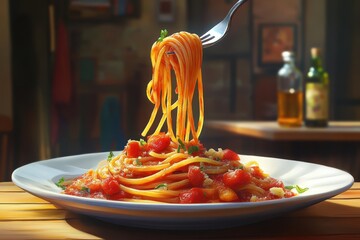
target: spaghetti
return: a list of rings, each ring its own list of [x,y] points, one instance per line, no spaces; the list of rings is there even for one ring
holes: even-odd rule
[[[167,127],[169,135],[173,141],[177,141],[176,137],[183,141],[188,142],[190,137],[190,132],[197,143],[204,121],[204,105],[201,68],[202,62],[202,46],[200,38],[196,34],[192,34],[185,32],[181,32],[165,38],[160,42],[158,41],[153,44],[151,51],[151,57],[153,76],[147,87],[147,98],[155,105],[147,125],[142,133],[145,136],[154,122],[156,116],[161,106],[162,115],[161,119],[154,133],[155,134],[159,133],[165,121],[167,121]],[[197,129],[195,126],[193,112],[193,98],[196,87],[198,88],[199,114],[198,124]],[[172,104],[172,86],[171,71],[175,71],[177,100]],[[175,135],[173,129],[171,112],[177,108],[176,127]]]
[[[116,156],[110,153],[107,160],[103,160],[95,170],[90,170],[78,178],[57,185],[63,186],[65,194],[87,197],[136,202],[186,203],[230,202],[239,201],[259,201],[291,197],[295,195],[292,191],[285,188],[283,183],[265,174],[255,162],[246,164],[241,163],[238,154],[229,149],[208,150],[200,143],[199,138],[204,120],[204,111],[203,90],[201,69],[202,61],[202,46],[198,35],[182,32],[176,33],[168,37],[162,31],[162,37],[151,47],[152,79],[148,84],[146,92],[149,99],[154,105],[149,121],[141,135],[149,137],[145,140],[129,140],[123,151]],[[193,99],[197,88],[199,115],[196,125],[193,110]],[[152,135],[147,135],[160,112],[161,117],[157,126]],[[173,125],[172,112],[176,112],[175,129]],[[172,75],[175,75],[176,86],[174,90]],[[162,131],[166,122],[167,133]],[[173,92],[177,94],[177,98],[173,97]]]

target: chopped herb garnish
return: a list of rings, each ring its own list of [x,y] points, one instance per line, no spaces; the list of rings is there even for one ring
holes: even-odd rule
[[[189,146],[188,149],[188,153],[191,154],[199,151],[199,147],[197,146],[192,145],[194,146]]]
[[[185,152],[186,151],[186,147],[184,143],[183,143],[181,139],[178,139],[179,146],[178,147],[177,152],[179,153],[182,148]]]
[[[135,165],[137,166],[141,166],[142,165],[142,161],[141,163],[140,159],[136,158],[138,159],[135,159]]]
[[[87,187],[82,187],[81,190],[82,191],[89,193],[90,193],[90,189]]]
[[[158,185],[154,188],[157,189],[167,189],[167,184],[165,183],[163,183]]]
[[[139,142],[141,146],[142,146],[146,145],[146,141],[144,139],[140,139]]]
[[[66,187],[64,185],[64,181],[65,181],[64,177],[63,177],[59,179],[57,183],[55,183],[56,185],[57,186],[64,190],[65,190]]]
[[[204,163],[202,162],[201,161],[199,166],[201,171],[204,171],[205,169]]]
[[[310,188],[301,188],[300,186],[296,185],[288,185],[290,186],[285,186],[286,189],[291,190],[295,188],[298,193],[300,194],[305,192]]]
[[[204,190],[203,192],[203,196],[206,198],[207,198],[207,194]]]
[[[107,158],[107,161],[111,161],[114,156],[113,152],[111,150]]]
[[[178,154],[181,150],[187,151],[190,154],[192,154],[199,151],[199,147],[195,145],[188,146],[188,149],[186,146],[184,142],[179,138],[178,137],[178,142],[179,144],[177,150]]]
[[[165,28],[164,30],[161,30],[160,35],[160,36],[157,41],[157,43],[162,42],[163,41],[166,36],[167,38],[168,32]]]

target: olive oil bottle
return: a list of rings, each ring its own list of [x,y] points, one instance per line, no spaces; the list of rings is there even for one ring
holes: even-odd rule
[[[311,48],[311,65],[308,72],[306,77],[305,90],[305,126],[310,127],[325,127],[328,125],[329,111],[329,78],[328,74],[324,69],[322,65],[321,57],[319,48]]]
[[[303,78],[302,74],[295,64],[294,53],[289,51],[284,51],[282,55],[284,63],[283,67],[278,71],[277,80],[277,104],[278,112],[277,121],[280,126],[289,127],[301,127],[303,120]]]

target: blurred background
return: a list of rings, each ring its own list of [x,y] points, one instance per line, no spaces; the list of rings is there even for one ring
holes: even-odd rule
[[[161,29],[166,29],[171,33],[185,30],[201,35],[222,19],[236,1],[231,0],[16,0],[0,0],[0,109],[2,132],[10,136],[7,141],[8,145],[0,150],[0,154],[8,153],[1,167],[4,174],[3,179],[9,179],[12,170],[27,163],[48,158],[98,151],[121,150],[129,138],[138,139],[148,119],[152,106],[145,97],[146,84],[151,79],[150,49],[152,44],[158,37]],[[276,74],[282,63],[280,52],[289,48],[295,52],[297,65],[305,73],[310,65],[310,47],[323,48],[324,65],[330,76],[331,84],[331,120],[360,120],[360,83],[359,79],[360,55],[360,0],[250,0],[236,12],[229,34],[221,43],[204,50],[203,77],[205,92],[205,120],[276,120]],[[226,143],[221,137],[205,128],[202,135],[202,141],[207,147]],[[246,148],[235,149],[246,154]]]

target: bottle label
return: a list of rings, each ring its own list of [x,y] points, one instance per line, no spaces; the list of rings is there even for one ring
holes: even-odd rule
[[[325,85],[318,83],[307,83],[306,86],[306,118],[310,120],[327,119],[328,119],[328,99],[329,101],[328,90],[327,85]]]

